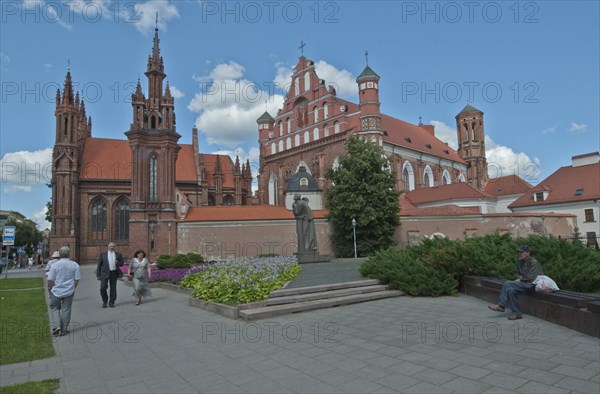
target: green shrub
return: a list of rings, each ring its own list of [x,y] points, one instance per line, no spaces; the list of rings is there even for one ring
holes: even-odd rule
[[[491,234],[484,236],[452,241],[446,238],[423,239],[418,245],[411,245],[400,251],[391,250],[381,251],[367,259],[360,267],[360,271],[363,276],[379,279],[382,283],[411,295],[427,295],[434,296],[455,294],[461,277],[465,275],[473,275],[494,277],[514,280],[517,257],[516,249],[519,244],[527,244],[531,247],[533,256],[540,262],[545,275],[552,277],[561,289],[589,293],[600,292],[600,252],[579,243],[573,243],[551,237],[535,236],[513,239],[508,235]]]
[[[159,270],[171,268],[190,268],[194,265],[201,264],[204,262],[202,256],[198,254],[194,253],[186,253],[188,254],[166,255],[160,255],[157,261],[157,266]]]
[[[188,275],[180,282],[180,286],[194,289],[191,296],[209,302],[219,302],[229,304],[247,303],[267,299],[270,292],[280,288],[299,274],[301,269],[295,257],[284,257],[280,256],[267,258],[248,258],[216,262],[207,270],[194,274]]]

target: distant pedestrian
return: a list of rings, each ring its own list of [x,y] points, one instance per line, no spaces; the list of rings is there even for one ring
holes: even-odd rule
[[[32,257],[30,256],[28,259],[28,269],[31,270],[33,266],[34,262]]]
[[[108,251],[104,252],[100,255],[96,271],[96,277],[101,283],[100,290],[102,301],[102,308],[106,308],[108,304],[112,308],[114,307],[117,295],[117,279],[123,277],[123,274],[120,268],[124,263],[121,253],[115,251],[115,245],[113,241],[108,244]],[[110,297],[107,291],[110,284]]]
[[[52,265],[59,260],[60,256],[59,255],[59,251],[55,251],[52,256],[51,260],[49,260],[47,264],[45,269],[46,273],[47,276],[49,272]]]
[[[38,254],[37,257],[37,269],[39,269],[43,268],[43,260],[41,254]]]
[[[145,253],[142,249],[135,252],[135,256],[129,265],[128,272],[128,279],[133,280],[134,292],[133,294],[136,300],[136,305],[141,305],[143,297],[151,296],[151,291],[148,283],[151,278],[151,268]]]
[[[543,275],[542,269],[538,261],[534,258],[530,256],[530,249],[528,245],[520,245],[517,250],[519,258],[516,268],[517,279],[513,281],[506,281],[502,287],[500,294],[499,299],[497,304],[488,306],[489,309],[499,312],[504,312],[506,307],[510,307],[513,313],[508,319],[515,320],[522,318],[521,310],[518,298],[522,293],[531,292],[536,288],[532,283],[538,275]]]
[[[71,311],[72,303],[75,291],[81,277],[79,264],[69,259],[70,249],[68,246],[62,246],[59,251],[59,260],[52,264],[51,268],[48,274],[47,286],[49,291],[50,301],[52,336],[59,336],[68,334],[71,315]]]

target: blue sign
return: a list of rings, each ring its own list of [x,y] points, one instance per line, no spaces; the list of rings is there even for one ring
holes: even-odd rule
[[[14,226],[4,226],[3,235],[3,245],[6,246],[14,246],[16,227]]]

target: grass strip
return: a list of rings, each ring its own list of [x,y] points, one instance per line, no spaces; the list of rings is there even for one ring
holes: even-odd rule
[[[31,393],[40,394],[54,394],[59,387],[59,379],[51,379],[37,382],[30,382],[18,384],[2,387],[0,387],[0,394],[33,394]]]
[[[55,355],[49,328],[49,321],[42,278],[9,278],[0,280],[0,350],[0,365],[10,364],[51,357]],[[14,291],[20,289],[29,289],[26,291]]]

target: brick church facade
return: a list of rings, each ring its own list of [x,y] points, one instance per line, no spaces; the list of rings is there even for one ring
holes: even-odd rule
[[[49,250],[56,250],[63,245],[70,245],[73,252],[73,258],[82,263],[95,262],[110,240],[117,243],[117,248],[130,258],[135,249],[145,249],[152,261],[160,255],[177,251],[177,219],[184,216],[191,206],[223,205],[228,206],[250,204],[252,178],[249,161],[240,165],[239,158],[234,163],[229,156],[203,154],[199,152],[197,129],[192,129],[192,145],[177,143],[181,136],[177,133],[174,100],[167,83],[163,85],[165,77],[163,59],[160,55],[158,33],[156,29],[145,75],[148,79],[147,98],[139,80],[132,98],[132,121],[125,140],[105,139],[92,136],[92,122],[78,93],[74,94],[70,69],[67,73],[62,93],[58,90],[56,100],[56,138],[53,152],[52,185],[53,216]]]
[[[285,98],[283,106],[273,118],[267,111],[257,120],[260,150],[260,170],[258,180],[258,197],[261,204],[284,205],[289,182],[300,169],[307,171],[316,182],[321,191],[331,186],[324,177],[327,170],[336,164],[337,157],[345,150],[345,143],[349,135],[357,134],[382,147],[398,177],[396,186],[401,192],[459,182],[466,182],[476,188],[483,189],[488,178],[484,139],[483,113],[468,104],[456,117],[457,131],[459,147],[457,151],[435,137],[434,126],[421,124],[414,125],[381,113],[379,97],[380,78],[368,64],[356,80],[360,103],[354,103],[337,97],[334,87],[328,86],[316,75],[314,62],[301,56],[292,73],[290,88]]]
[[[222,215],[227,206],[239,206],[234,211],[246,216],[244,208],[265,212],[264,220],[272,219],[267,208],[271,205],[284,206],[293,184],[300,188],[303,179],[297,179],[305,170],[319,198],[311,199],[311,207],[316,210],[324,209],[326,202],[322,191],[331,186],[324,176],[344,150],[348,136],[357,134],[382,147],[398,177],[396,186],[398,190],[407,191],[463,182],[482,190],[487,180],[484,138],[483,113],[468,104],[456,117],[459,148],[454,150],[436,137],[433,126],[408,123],[381,113],[379,97],[380,78],[368,64],[356,80],[359,99],[358,104],[338,97],[334,88],[318,77],[313,61],[301,56],[291,75],[291,87],[275,117],[266,112],[257,120],[260,154],[258,189],[253,196],[250,162],[242,163],[227,156],[200,153],[197,130],[192,128],[192,145],[180,144],[176,124],[175,107],[160,54],[158,30],[155,30],[153,46],[147,62],[147,90],[144,94],[139,79],[132,97],[132,119],[124,140],[92,137],[92,122],[78,93],[74,93],[70,69],[67,73],[63,91],[58,90],[56,100],[56,136],[53,154],[52,181],[53,218],[50,239],[50,251],[67,244],[75,251],[73,257],[81,263],[95,262],[110,240],[117,243],[117,249],[130,258],[137,248],[145,249],[152,261],[161,254],[176,253],[181,242],[186,242],[177,224],[212,217],[211,205]],[[249,205],[263,205],[260,210]]]

